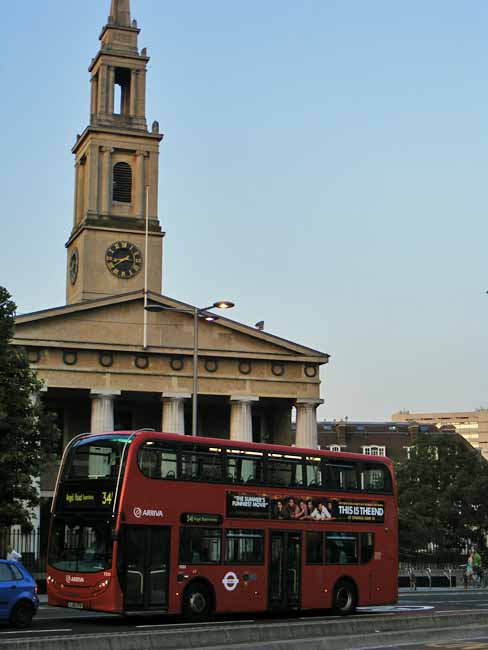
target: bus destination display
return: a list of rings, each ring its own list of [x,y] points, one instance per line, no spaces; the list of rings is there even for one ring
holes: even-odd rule
[[[62,508],[68,510],[77,510],[101,508],[111,509],[113,506],[115,490],[109,488],[105,489],[100,488],[94,489],[74,488],[66,487],[62,496],[60,503]]]

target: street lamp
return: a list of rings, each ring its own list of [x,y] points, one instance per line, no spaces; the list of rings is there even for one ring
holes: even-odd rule
[[[174,312],[193,314],[194,321],[193,340],[193,380],[192,403],[192,436],[197,436],[197,415],[198,393],[198,318],[201,317],[210,322],[218,319],[218,316],[209,312],[210,309],[228,309],[232,308],[236,305],[230,301],[223,300],[214,302],[212,305],[202,308],[195,307],[187,308],[181,308],[162,305],[158,303],[154,303],[145,305],[144,309],[149,312],[176,311]]]

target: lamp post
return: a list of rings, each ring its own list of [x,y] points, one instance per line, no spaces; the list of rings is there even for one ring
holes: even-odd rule
[[[176,311],[174,312],[192,314],[194,319],[193,338],[193,378],[192,401],[192,436],[197,436],[197,417],[198,395],[198,321],[199,317],[203,317],[209,321],[214,321],[218,319],[218,316],[209,312],[210,309],[228,309],[234,307],[234,302],[223,300],[218,301],[207,307],[201,308],[196,307],[188,308],[181,308],[162,305],[158,303],[154,303],[145,305],[144,309],[149,312]]]

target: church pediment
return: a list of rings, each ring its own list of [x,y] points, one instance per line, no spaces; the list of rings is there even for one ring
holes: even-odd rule
[[[149,301],[165,306],[166,310],[156,313],[144,312],[144,292],[137,291],[129,294],[75,304],[19,316],[16,322],[15,343],[30,346],[60,347],[78,349],[107,349],[132,352],[143,350],[146,342],[146,351],[154,353],[188,354],[193,350],[194,307],[165,296],[150,294]],[[305,360],[317,363],[327,363],[328,355],[237,322],[217,314],[219,319],[213,323],[199,318],[198,339],[199,356],[212,356],[273,359],[280,360]]]

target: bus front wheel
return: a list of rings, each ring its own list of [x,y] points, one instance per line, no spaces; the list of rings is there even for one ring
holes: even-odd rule
[[[343,616],[351,614],[356,610],[357,604],[357,592],[353,583],[348,580],[340,580],[337,584],[334,590],[333,604],[333,608],[336,613]]]
[[[196,582],[189,585],[184,593],[183,600],[183,615],[185,619],[191,622],[199,622],[208,620],[212,617],[213,611],[213,599],[210,589],[202,582]]]

